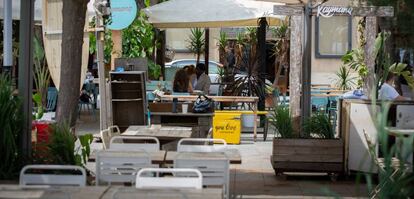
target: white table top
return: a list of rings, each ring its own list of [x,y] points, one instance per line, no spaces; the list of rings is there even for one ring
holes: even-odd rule
[[[137,189],[134,187],[112,186],[97,186],[75,187],[60,187],[38,188],[25,188],[18,185],[0,185],[0,198],[17,199],[29,198],[38,199],[71,199],[69,198],[78,199],[98,199],[102,198],[107,199],[134,199],[138,198],[143,199],[151,199],[156,198],[161,199],[190,198],[201,199],[208,198],[217,199],[222,198],[222,189],[216,188],[205,188],[200,190],[188,189]]]
[[[150,127],[146,126],[131,126],[121,135],[134,136],[145,136],[160,137],[169,138],[167,137],[174,138],[187,138],[191,137],[192,132],[192,128],[190,127],[180,127],[162,126],[158,126],[154,125]]]

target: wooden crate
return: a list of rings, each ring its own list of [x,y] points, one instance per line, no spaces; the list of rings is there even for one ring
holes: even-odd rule
[[[318,172],[339,173],[343,173],[344,169],[344,145],[342,139],[290,139],[274,138],[273,143],[273,153],[271,157],[271,162],[276,173],[289,172]]]

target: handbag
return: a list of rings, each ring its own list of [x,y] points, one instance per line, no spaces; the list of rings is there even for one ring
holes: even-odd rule
[[[206,113],[211,112],[213,111],[214,103],[212,99],[207,97],[206,95],[199,95],[195,102],[194,101],[193,109],[193,113]]]

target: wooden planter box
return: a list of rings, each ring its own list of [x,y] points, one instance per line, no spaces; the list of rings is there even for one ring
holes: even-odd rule
[[[339,173],[343,173],[344,169],[344,145],[342,139],[292,139],[274,138],[273,143],[273,153],[271,157],[271,162],[276,173],[277,174],[284,172],[316,172]]]
[[[173,104],[172,102],[158,102],[156,103],[149,103],[148,105],[151,112],[151,113],[158,112],[172,112]],[[192,113],[193,103],[186,103],[178,102],[177,105],[177,112],[182,112],[182,104],[188,104],[188,112]]]

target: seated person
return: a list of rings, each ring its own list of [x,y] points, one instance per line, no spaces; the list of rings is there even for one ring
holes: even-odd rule
[[[190,93],[192,92],[192,90],[189,79],[187,73],[184,69],[178,69],[176,73],[174,78],[173,85],[173,92],[177,92]]]
[[[188,75],[191,87],[194,88],[196,84],[197,80],[196,70],[194,65],[188,65],[183,68],[185,71],[186,69],[187,75]]]
[[[407,98],[400,96],[400,95],[394,87],[392,86],[394,82],[394,74],[391,72],[390,72],[387,77],[386,81],[381,87],[379,91],[379,96],[377,97],[381,100],[408,100]]]
[[[206,66],[202,63],[198,63],[200,64],[197,64],[196,68],[197,82],[194,88],[194,90],[198,90],[203,91],[203,93],[207,95],[209,94],[209,90],[211,82],[209,76],[205,73],[206,69]]]

